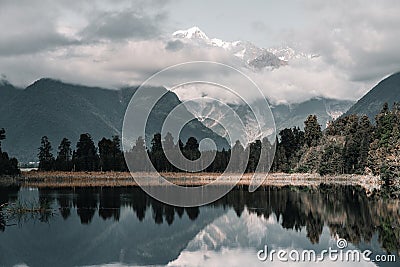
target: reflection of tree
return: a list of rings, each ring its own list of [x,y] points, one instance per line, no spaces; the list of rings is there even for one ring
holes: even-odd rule
[[[76,191],[77,194],[75,206],[77,207],[77,214],[79,215],[82,224],[89,224],[91,221],[94,215],[97,208],[97,200],[98,200],[96,192],[97,190],[94,188],[77,188]]]
[[[318,188],[312,189],[305,187],[262,188],[253,193],[249,193],[246,188],[242,189],[235,189],[219,200],[211,204],[213,206],[233,209],[239,218],[245,209],[252,213],[268,218],[271,214],[275,214],[283,228],[298,231],[305,228],[307,236],[311,243],[318,243],[324,225],[328,226],[332,235],[338,235],[355,244],[363,241],[370,242],[375,232],[379,236],[378,240],[387,251],[400,251],[400,216],[399,212],[400,202],[396,200],[387,200],[376,197],[367,197],[364,191],[360,188],[348,186],[322,186]],[[112,218],[117,221],[119,220],[121,206],[130,207],[134,212],[141,222],[147,215],[151,215],[155,223],[159,224],[166,223],[170,225],[178,218],[182,218],[185,212],[189,220],[197,220],[201,210],[197,207],[189,208],[175,207],[164,204],[150,197],[138,187],[115,188],[104,187],[102,188],[89,188],[39,189],[39,202],[43,205],[50,205],[53,201],[58,203],[62,217],[66,220],[75,209],[83,224],[90,223],[97,210],[100,217],[104,219]],[[0,187],[0,204],[14,202],[19,188]],[[4,231],[6,223],[0,209],[0,231]],[[39,220],[48,221],[44,214]]]
[[[64,220],[66,220],[71,214],[72,201],[71,197],[70,190],[62,188],[58,190],[57,198],[57,202],[60,208],[60,213]]]
[[[199,215],[200,211],[198,207],[192,207],[188,208],[185,208],[185,210],[190,220],[194,220],[197,219],[198,215]]]
[[[113,189],[114,188],[109,188],[105,187],[107,188],[102,188],[100,191],[99,215],[105,220],[109,218],[113,217],[115,221],[118,221],[120,216],[120,208],[121,204],[120,197],[120,193]]]
[[[6,217],[3,213],[4,208],[6,207],[7,203],[15,202],[17,199],[16,197],[19,190],[19,186],[0,186],[0,232],[4,232],[7,225],[7,222]]]

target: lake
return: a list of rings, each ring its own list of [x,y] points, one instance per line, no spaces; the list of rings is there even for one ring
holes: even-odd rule
[[[368,196],[359,187],[331,185],[312,189],[305,187],[264,187],[251,194],[245,188],[236,188],[218,201],[202,207],[184,208],[165,205],[153,199],[137,187],[39,188],[24,188],[17,186],[0,186],[0,266],[194,266],[319,266],[321,262],[283,262],[277,259],[260,261],[257,254],[262,249],[294,251],[314,250],[317,254],[330,247],[337,249],[337,239],[344,239],[348,244],[343,250],[372,251],[371,259],[377,255],[395,255],[398,262],[343,262],[326,259],[325,266],[398,266],[400,247],[400,201]],[[19,207],[25,207],[33,210],[21,212],[15,211]]]

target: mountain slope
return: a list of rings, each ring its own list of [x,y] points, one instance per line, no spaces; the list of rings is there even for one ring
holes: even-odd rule
[[[18,95],[21,91],[21,90],[15,87],[5,80],[0,80],[0,106],[4,106],[5,105],[11,100]]]
[[[81,133],[90,133],[96,143],[103,137],[110,137],[117,134],[121,135],[122,124],[125,111],[131,97],[135,93],[136,88],[127,88],[119,90],[111,90],[100,88],[69,84],[49,79],[40,79],[20,92],[5,104],[0,106],[0,126],[6,129],[7,138],[3,143],[4,149],[23,162],[37,159],[37,149],[40,145],[40,138],[46,134],[52,142],[54,155],[57,152],[57,147],[63,137],[69,138],[75,145]],[[160,131],[163,120],[167,115],[180,101],[174,93],[168,92],[156,106],[155,110],[149,119],[148,126],[149,133],[145,140],[150,144],[153,133]],[[219,148],[228,146],[226,140],[211,131],[198,121],[193,121],[188,129],[184,128],[181,137],[184,143],[189,136],[195,136],[198,140],[207,137],[215,140]],[[156,90],[167,90],[162,87]]]
[[[277,129],[290,128],[296,126],[303,128],[304,126],[304,122],[309,114],[317,115],[319,124],[325,129],[328,122],[336,119],[347,111],[355,102],[347,100],[342,100],[323,98],[314,98],[303,102],[289,105],[283,104],[277,105],[272,107],[271,109],[274,115]]]
[[[345,100],[341,100],[322,98],[314,98],[304,102],[289,105],[281,104],[270,107],[273,114],[276,126],[277,132],[285,128],[291,128],[295,126],[302,128],[304,127],[304,122],[309,115],[313,114],[317,115],[319,122],[324,130],[328,122],[337,118],[348,110],[355,102]],[[186,102],[185,104],[188,110],[206,126],[223,137],[228,137],[225,129],[220,126],[216,121],[232,125],[235,120],[228,116],[222,105],[217,101],[209,101],[206,105],[202,105],[191,102]],[[248,105],[241,105],[229,104],[229,107],[232,108],[241,120],[243,124],[233,125],[234,129],[239,129],[244,126],[245,130],[244,132],[248,137],[250,141],[263,138],[266,134],[258,131],[259,127],[255,117],[250,109]],[[245,140],[245,136],[234,136],[232,142],[236,141],[236,139]],[[217,118],[216,120],[206,119],[211,117]],[[233,134],[240,134],[239,130]],[[272,126],[266,126],[269,128]],[[232,139],[232,133],[230,134]]]
[[[368,116],[373,121],[375,116],[381,110],[384,103],[387,102],[391,106],[395,102],[400,102],[400,72],[392,75],[386,78],[380,82],[374,87],[355,104],[347,111],[345,115],[352,114],[357,114],[361,115],[364,114]]]

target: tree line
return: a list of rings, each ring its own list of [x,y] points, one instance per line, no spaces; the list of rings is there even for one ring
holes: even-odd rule
[[[391,110],[386,102],[380,113],[376,115],[374,125],[367,116],[350,115],[341,117],[329,123],[326,130],[322,131],[316,115],[309,115],[304,124],[304,131],[298,127],[281,129],[273,145],[266,138],[252,142],[245,147],[238,141],[229,149],[218,151],[200,151],[198,142],[195,137],[190,137],[185,144],[179,139],[177,143],[169,132],[164,138],[158,133],[153,136],[150,147],[146,147],[144,139],[140,136],[136,141],[131,150],[125,152],[125,157],[130,163],[131,171],[149,171],[153,168],[160,172],[178,172],[183,170],[174,166],[170,161],[181,154],[190,161],[194,161],[198,168],[206,172],[221,172],[225,171],[240,172],[268,171],[271,165],[271,172],[303,172],[318,173],[322,175],[355,174],[371,174],[380,175],[389,183],[400,175],[400,128],[400,104],[394,104]],[[46,136],[42,138],[39,150],[39,170],[86,171],[128,171],[118,135],[108,139],[103,137],[96,147],[89,133],[81,134],[76,146],[76,150],[72,150],[70,141],[65,138],[60,143],[56,157],[53,156],[50,142]],[[275,155],[271,154],[276,144],[276,150]]]
[[[231,171],[239,171],[254,172],[261,153],[262,142],[258,140],[251,144],[245,149],[238,140],[232,148],[232,158],[233,162],[229,164],[231,157],[231,149],[219,151],[204,151],[200,152],[197,139],[190,136],[185,144],[180,140],[175,144],[173,136],[169,133],[162,139],[161,134],[157,133],[153,136],[150,147],[146,148],[145,141],[142,137],[138,137],[131,150],[125,152],[125,158],[124,153],[121,149],[121,141],[118,135],[112,137],[112,139],[102,138],[96,146],[90,134],[86,133],[81,135],[76,145],[76,149],[72,151],[71,141],[64,137],[58,147],[56,157],[53,153],[53,149],[49,139],[46,135],[41,138],[41,143],[38,154],[39,162],[39,170],[44,171],[129,171],[125,159],[130,162],[129,166],[131,171],[151,171],[155,169],[159,172],[179,172],[187,170],[183,165],[182,169],[173,165],[170,160],[177,160],[180,154],[184,159],[193,162],[197,169],[200,169],[205,172],[223,172],[229,167]],[[273,148],[266,138],[263,140],[265,147]],[[245,163],[248,157],[248,164]],[[206,162],[211,163],[206,166]],[[173,158],[167,158],[168,155]],[[269,155],[272,160],[272,155]]]
[[[90,134],[81,134],[74,151],[69,140],[63,137],[55,156],[50,142],[47,136],[42,137],[38,155],[39,159],[39,170],[46,171],[128,171],[128,167],[124,159],[128,160],[131,171],[150,171],[154,169],[160,172],[179,172],[185,170],[172,165],[170,160],[181,155],[188,160],[185,164],[191,164],[206,172],[221,172],[225,171],[236,172],[268,171],[271,164],[271,172],[301,172],[318,173],[322,175],[355,174],[369,174],[380,175],[388,185],[400,176],[400,104],[395,103],[391,109],[386,102],[376,116],[374,125],[366,115],[361,116],[353,115],[343,116],[329,123],[323,132],[316,116],[311,114],[305,121],[303,130],[298,127],[281,129],[273,145],[266,137],[262,140],[256,140],[245,147],[238,141],[230,148],[219,151],[200,151],[198,141],[193,137],[188,138],[185,144],[180,140],[175,143],[172,135],[168,133],[164,138],[158,133],[153,136],[150,147],[146,147],[144,139],[140,136],[129,151],[122,151],[120,136],[114,136],[110,139],[103,137],[96,146]],[[9,158],[7,153],[1,151],[1,140],[5,140],[5,130],[0,129],[0,174],[19,174],[18,161],[14,158]]]
[[[380,112],[376,115],[374,124],[372,124],[368,116],[349,115],[341,117],[329,123],[325,131],[321,131],[316,115],[310,115],[305,122],[304,132],[297,127],[290,129],[283,129],[279,134],[280,140],[277,140],[277,149],[272,170],[286,172],[316,172],[322,175],[353,174],[369,174],[380,175],[388,185],[400,176],[400,132],[399,128],[400,120],[400,104],[395,102],[391,110],[386,102]]]

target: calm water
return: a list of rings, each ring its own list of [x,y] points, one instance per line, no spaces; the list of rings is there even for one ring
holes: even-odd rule
[[[398,201],[367,197],[360,189],[347,186],[325,187],[315,190],[288,188],[266,188],[250,193],[244,189],[235,189],[214,204],[197,208],[180,208],[164,205],[149,197],[140,188],[69,188],[65,189],[39,188],[21,188],[17,187],[0,187],[0,203],[21,203],[26,206],[41,207],[47,211],[22,214],[5,214],[4,207],[0,219],[0,266],[141,266],[145,265],[172,266],[289,266],[279,261],[262,262],[257,259],[257,252],[266,245],[271,249],[303,250],[313,249],[319,252],[330,247],[336,248],[336,238],[345,238],[348,242],[348,249],[371,250],[376,254],[397,254],[397,263],[377,264],[381,266],[398,266],[400,246],[400,205]],[[351,262],[346,266],[375,266],[372,262]],[[322,263],[289,263],[298,266],[320,266]],[[323,265],[345,266],[343,262],[327,262]]]

